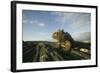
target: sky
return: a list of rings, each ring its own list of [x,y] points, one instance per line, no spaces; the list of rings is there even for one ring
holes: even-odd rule
[[[56,11],[58,12],[50,11],[44,11],[28,10],[23,10],[22,13],[22,22],[23,30],[22,28],[23,34],[23,40],[26,41],[53,41],[52,34],[52,33],[57,31],[59,29],[64,29],[65,32],[69,32],[74,39],[78,39],[80,36],[80,40],[81,39],[87,38],[90,37],[91,25],[91,14],[89,13],[85,13],[69,12],[62,12]],[[85,36],[86,33],[86,37]]]

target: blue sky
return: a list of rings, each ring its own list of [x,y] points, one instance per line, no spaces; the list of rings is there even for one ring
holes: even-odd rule
[[[90,26],[91,22],[91,14],[89,13],[83,13],[67,12],[59,12],[47,11],[43,11],[27,10],[23,10],[22,16],[23,34],[23,40],[26,41],[41,41],[41,40],[45,41],[49,41],[53,40],[52,37],[52,33],[56,31],[61,28],[62,30],[63,28],[65,32],[69,32],[72,36],[72,37],[76,39],[77,38],[81,35],[80,34],[82,35],[82,33],[88,33],[86,32],[90,33],[91,27],[90,29],[91,25]]]

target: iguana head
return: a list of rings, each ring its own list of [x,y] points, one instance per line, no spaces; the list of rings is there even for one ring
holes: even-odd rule
[[[57,40],[60,41],[64,33],[64,30],[58,30],[58,31],[53,33],[52,37]]]
[[[52,37],[57,40],[59,44],[58,45],[62,46],[60,47],[67,49],[65,48],[70,49],[72,45],[71,46],[71,42],[67,39],[65,38],[68,37],[63,35],[67,34],[63,31],[65,30],[58,30],[58,31],[53,33]]]

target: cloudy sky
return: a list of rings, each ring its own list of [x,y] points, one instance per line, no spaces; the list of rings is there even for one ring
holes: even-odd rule
[[[52,40],[52,33],[58,30],[59,29],[64,29],[64,31],[69,32],[72,36],[74,39],[78,38],[82,39],[81,38],[88,38],[86,37],[85,36],[85,32],[87,36],[87,33],[90,33],[91,29],[90,27],[92,26],[90,24],[91,20],[91,14],[89,13],[84,13],[68,12],[61,12],[45,11],[41,11],[27,10],[23,10],[22,17],[23,33],[23,40],[26,41],[36,41],[40,40],[39,41],[43,40],[46,41],[44,40],[48,41]],[[90,37],[90,34],[88,34],[88,37]],[[83,37],[82,35],[83,32]],[[80,36],[81,34],[81,37]]]

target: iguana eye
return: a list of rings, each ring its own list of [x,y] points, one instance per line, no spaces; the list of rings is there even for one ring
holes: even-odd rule
[[[56,39],[58,38],[58,32],[54,32],[52,36],[55,40]]]

